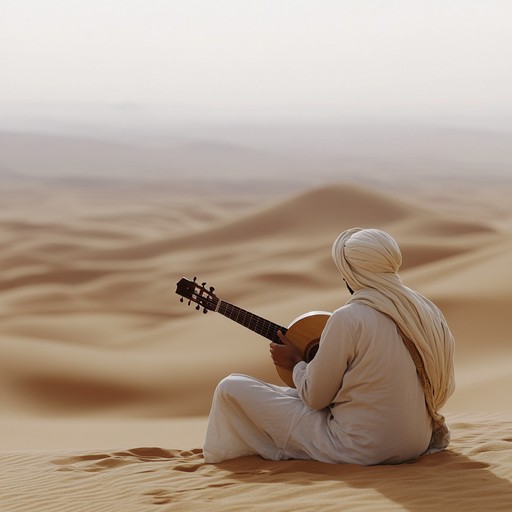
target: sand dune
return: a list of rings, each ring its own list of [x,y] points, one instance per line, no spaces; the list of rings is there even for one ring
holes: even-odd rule
[[[29,401],[66,413],[66,401],[54,390],[60,387],[69,389],[76,408],[107,410],[117,401],[120,409],[146,409],[158,416],[157,407],[167,403],[166,415],[181,416],[185,410],[171,389],[187,386],[187,375],[178,370],[183,358],[193,363],[205,332],[218,329],[217,343],[203,347],[213,377],[199,360],[189,370],[202,374],[208,397],[219,376],[238,367],[233,361],[241,360],[241,368],[269,377],[267,355],[259,343],[252,343],[253,334],[241,331],[225,319],[197,317],[174,296],[174,284],[180,277],[197,275],[217,287],[222,297],[261,314],[281,316],[270,320],[287,325],[296,316],[310,309],[333,309],[341,304],[345,292],[330,258],[330,243],[340,231],[354,225],[382,227],[393,233],[402,245],[404,255],[403,278],[441,304],[459,341],[458,353],[465,358],[469,348],[482,351],[482,337],[492,326],[494,342],[505,349],[508,321],[506,314],[508,257],[512,237],[484,223],[428,210],[355,185],[335,185],[307,191],[236,215],[215,216],[185,235],[172,228],[155,233],[125,229],[123,222],[124,213],[114,210],[94,228],[86,226],[91,217],[85,214],[20,227],[20,221],[3,224],[4,243],[0,255],[4,265],[0,301],[3,310],[2,329],[6,342],[22,361],[10,383]],[[33,345],[53,362],[47,367],[34,368],[30,358],[24,359],[25,349]],[[186,408],[189,413],[208,414],[209,398]],[[78,373],[69,370],[68,358],[77,362],[90,359],[90,365]],[[136,369],[128,356],[136,354],[141,362]],[[93,400],[99,389],[105,389],[104,400]],[[485,322],[481,320],[483,296],[486,300]],[[20,384],[21,367],[30,383]],[[68,357],[53,358],[57,352],[69,351]],[[233,337],[245,340],[242,345],[232,344]],[[246,362],[248,349],[254,358],[250,365]],[[75,373],[75,382],[70,379],[69,373]],[[214,358],[220,352],[226,356]]]
[[[512,233],[506,227],[512,220],[505,206],[499,223],[483,215],[468,217],[464,204],[457,210],[457,197],[445,208],[448,190],[441,189],[438,202],[408,193],[393,194],[345,182],[272,197],[253,190],[237,196],[207,195],[203,189],[183,195],[178,184],[126,184],[119,188],[108,182],[102,187],[59,182],[21,183],[13,181],[2,185],[0,220],[0,397],[2,408],[0,448],[17,452],[1,454],[3,471],[2,510],[64,510],[73,501],[73,510],[148,510],[158,504],[167,506],[166,510],[245,509],[250,503],[266,510],[308,510],[320,504],[322,510],[389,510],[401,507],[410,510],[507,510],[512,500],[512,406],[507,392],[512,385],[510,335]],[[339,232],[353,226],[385,228],[400,242],[404,256],[402,279],[440,304],[456,335],[457,390],[445,409],[455,431],[451,451],[396,468],[337,467],[303,462],[270,463],[254,457],[213,466],[203,466],[200,447],[213,390],[219,379],[231,372],[247,373],[278,383],[264,339],[215,313],[204,315],[179,301],[174,285],[183,275],[207,281],[220,297],[285,326],[308,310],[333,310],[349,298],[330,259],[330,245]],[[161,447],[126,450],[128,446],[150,446]],[[73,451],[37,453],[32,449]]]
[[[352,465],[332,465],[307,461],[268,462],[256,457],[246,457],[212,466],[204,464],[200,449],[185,450],[150,447],[140,447],[122,450],[47,452],[13,452],[0,455],[4,470],[2,500],[9,511],[36,510],[106,510],[149,511],[160,505],[165,510],[269,510],[285,512],[291,510],[369,510],[454,511],[509,510],[512,499],[511,440],[510,423],[498,420],[466,419],[454,421],[453,426],[457,433],[450,450],[401,466],[360,467]],[[23,479],[22,493],[19,483]]]

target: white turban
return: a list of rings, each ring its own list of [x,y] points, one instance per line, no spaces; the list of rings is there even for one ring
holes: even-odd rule
[[[444,418],[438,411],[445,403],[455,389],[453,361],[454,340],[446,321],[441,312],[431,301],[403,284],[398,274],[402,259],[399,247],[395,240],[385,232],[375,229],[354,228],[341,233],[334,243],[332,249],[333,258],[341,274],[354,293],[349,301],[368,305],[392,318],[395,322],[414,359],[421,359],[415,364],[424,367],[419,371],[425,393],[426,404],[434,422],[434,431],[429,451],[433,452],[444,448],[448,445],[450,437]]]

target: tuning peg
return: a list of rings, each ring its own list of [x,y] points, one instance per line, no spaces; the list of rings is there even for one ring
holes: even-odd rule
[[[201,286],[204,287],[205,287],[206,283],[207,282],[203,282]]]
[[[194,308],[197,310],[201,309],[200,308],[200,306],[198,305]]]
[[[197,279],[196,275],[193,279],[193,280],[195,283]]]
[[[180,299],[181,304],[182,303],[184,302],[184,298],[182,296]]]
[[[213,293],[215,289],[212,285],[210,288],[210,292]]]
[[[188,303],[189,307],[191,304],[191,300],[189,300]]]
[[[208,310],[205,308],[204,307],[203,313],[206,314],[207,314]]]

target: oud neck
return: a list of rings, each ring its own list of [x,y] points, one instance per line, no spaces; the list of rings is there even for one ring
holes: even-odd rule
[[[226,317],[266,338],[272,342],[281,343],[277,335],[277,331],[280,330],[284,335],[288,329],[269,321],[259,316],[249,312],[243,309],[221,300],[216,311]]]

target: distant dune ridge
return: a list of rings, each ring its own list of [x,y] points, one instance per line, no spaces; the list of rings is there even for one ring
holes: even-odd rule
[[[207,186],[198,184],[195,190],[175,182],[87,182],[16,180],[5,180],[0,191],[0,363],[2,510],[153,510],[156,504],[164,510],[241,510],[256,506],[261,510],[424,510],[509,510],[512,499],[512,446],[511,357],[512,207],[503,201],[505,184],[497,183],[473,184],[471,205],[443,182],[426,193],[409,185],[377,188],[352,181],[272,191],[247,188],[241,193],[208,193]],[[402,280],[440,305],[455,334],[457,389],[444,411],[454,431],[451,450],[399,467],[360,468],[299,461],[276,463],[250,457],[213,466],[203,465],[200,448],[214,387],[221,378],[231,372],[248,373],[279,384],[264,339],[215,313],[203,314],[180,302],[173,289],[182,275],[209,283],[220,297],[284,326],[308,310],[335,310],[349,297],[330,258],[331,241],[343,230],[352,226],[385,228],[398,240],[403,252]],[[489,196],[496,199],[490,210],[480,207]]]

